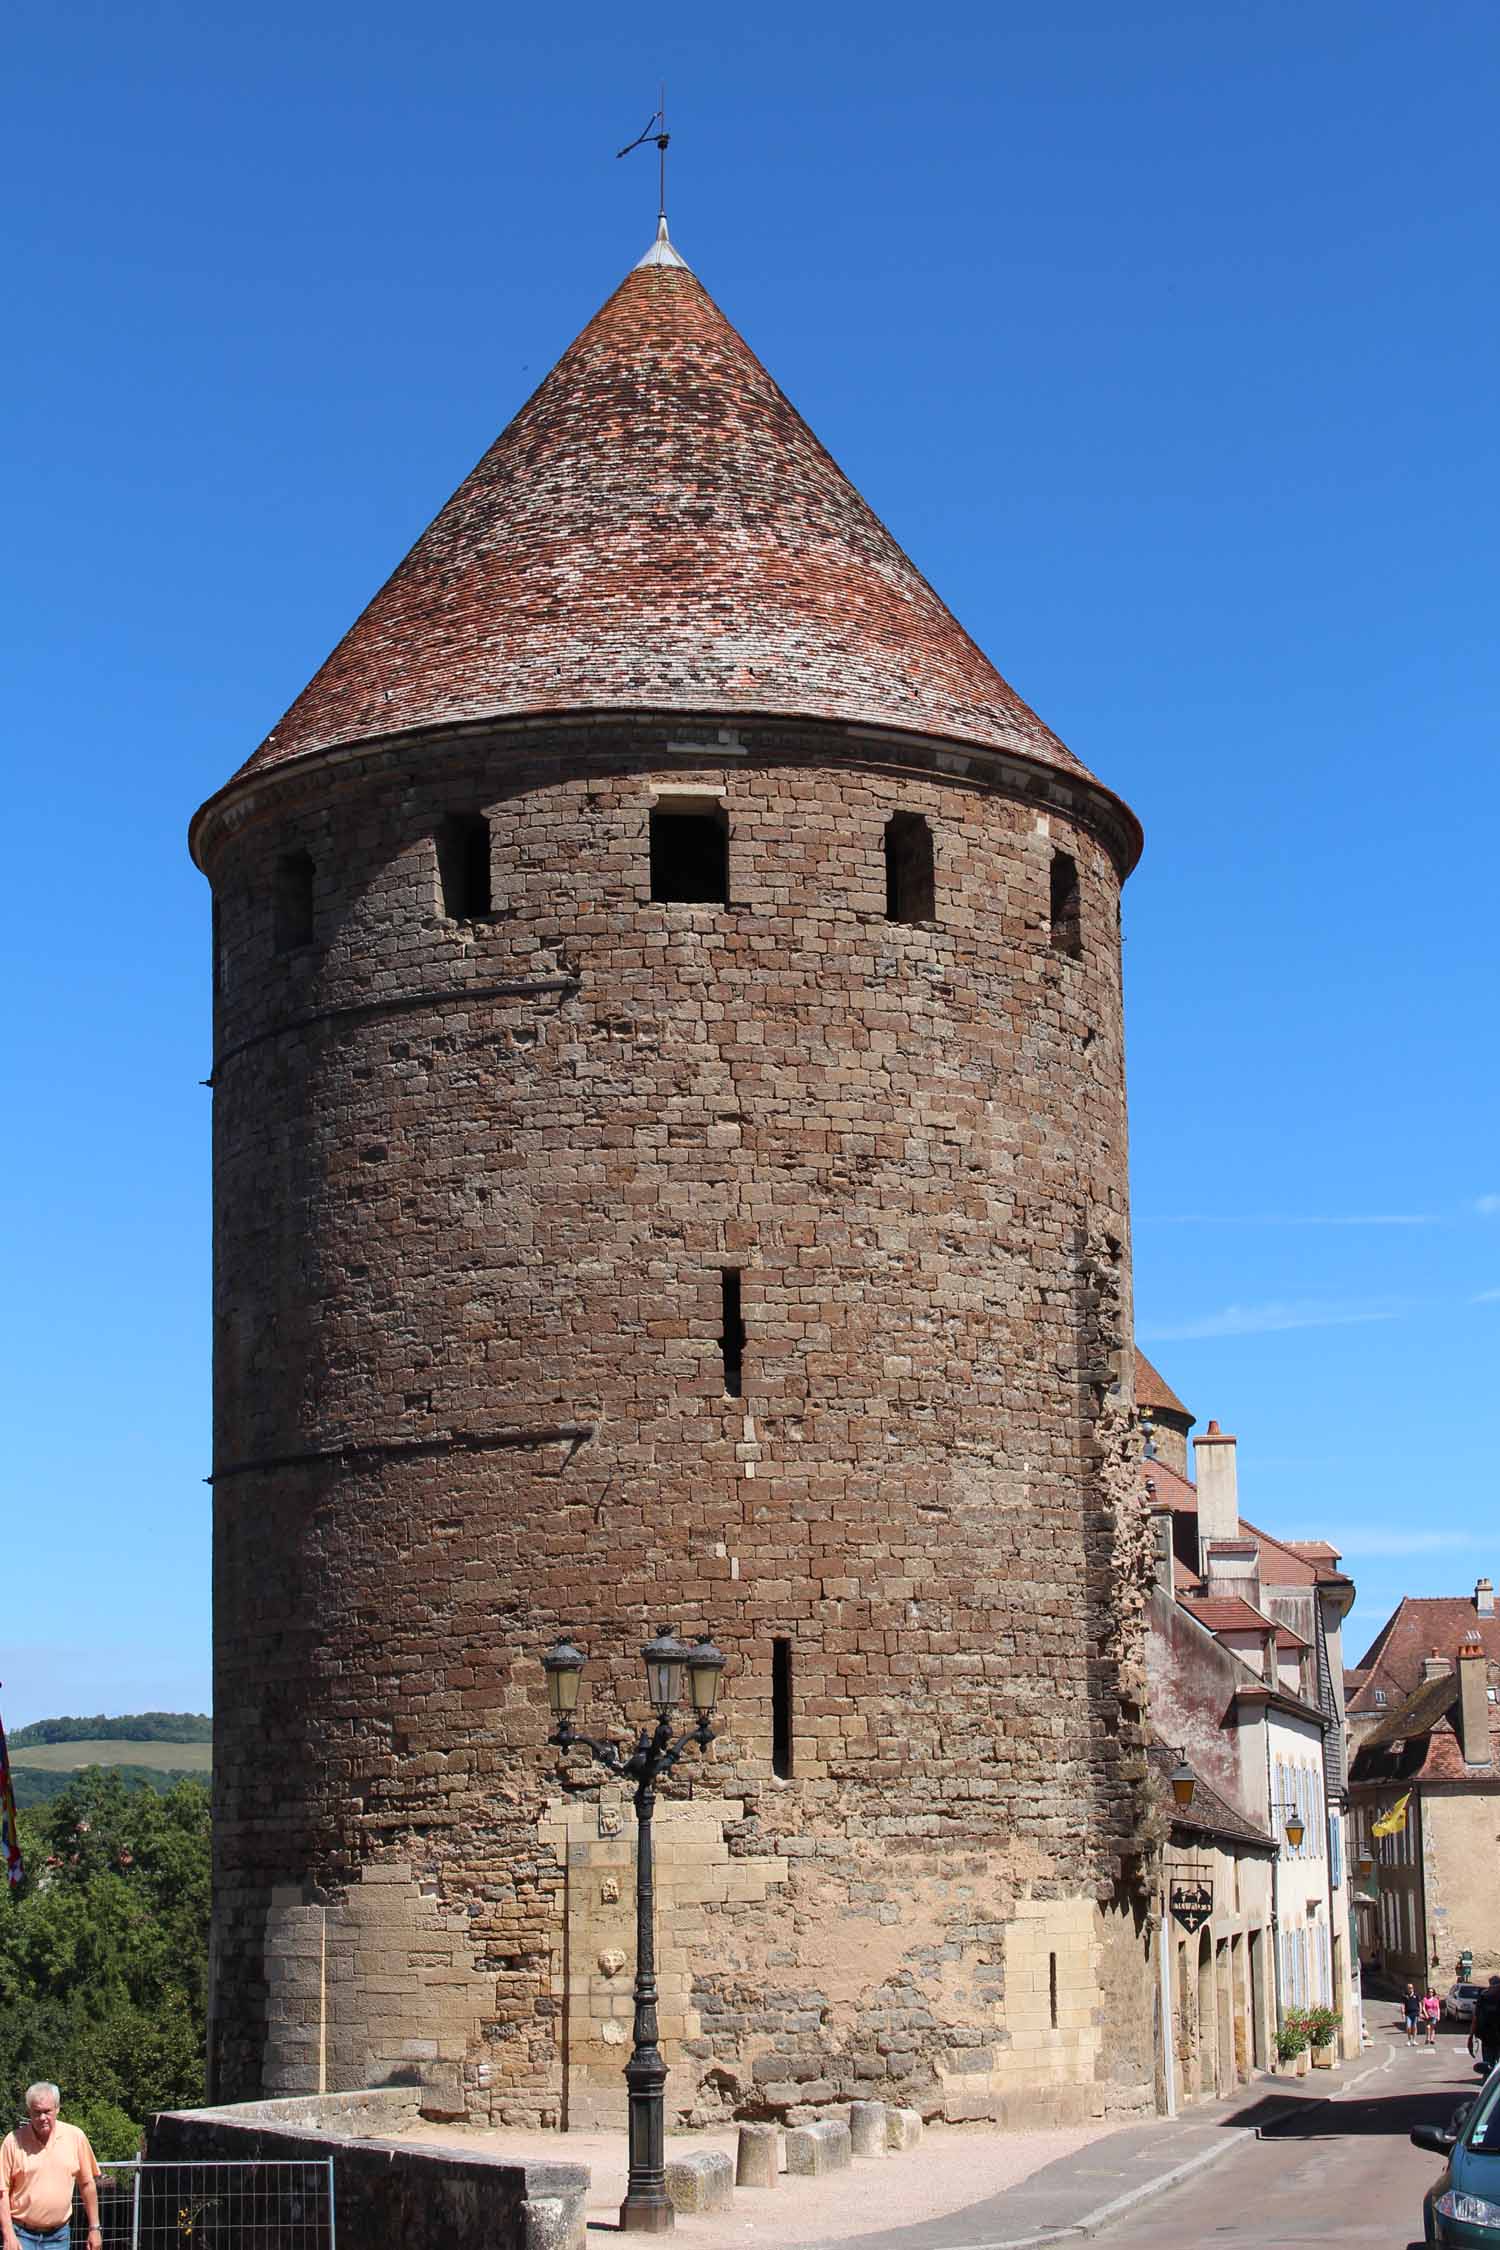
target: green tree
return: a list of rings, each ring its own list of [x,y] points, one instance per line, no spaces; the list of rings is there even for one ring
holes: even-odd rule
[[[0,2099],[6,2123],[21,2115],[25,2085],[37,2079],[54,2079],[63,2089],[65,2114],[84,2127],[102,2158],[133,2155],[143,2122],[156,2109],[202,2102],[210,1868],[208,1793],[197,1780],[180,1781],[167,1795],[128,1790],[117,1775],[89,1768],[57,1799],[20,1816],[26,1879],[7,1907],[0,1903]]]

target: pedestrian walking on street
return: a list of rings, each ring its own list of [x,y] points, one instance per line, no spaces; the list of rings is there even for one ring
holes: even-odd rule
[[[1437,2030],[1441,2014],[1441,2001],[1434,1988],[1429,1985],[1422,2000],[1422,2015],[1426,2028],[1426,2043],[1429,2049],[1435,2048]]]
[[[1421,2001],[1413,1984],[1408,1981],[1402,2003],[1407,2042],[1409,2048],[1416,2045],[1416,2035],[1421,2012]]]
[[[1500,2063],[1500,1975],[1492,1975],[1487,1985],[1477,1998],[1468,2042],[1468,2052],[1472,2057],[1477,2039],[1486,2075]]]

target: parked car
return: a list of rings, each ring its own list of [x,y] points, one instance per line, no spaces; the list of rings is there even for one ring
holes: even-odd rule
[[[1475,2003],[1482,1988],[1478,1983],[1460,1980],[1451,1986],[1443,2001],[1443,2014],[1458,2023],[1472,2023]]]
[[[1418,2127],[1410,2133],[1412,2144],[1448,2158],[1444,2172],[1428,2192],[1423,2203],[1424,2239],[1428,2246],[1500,2246],[1500,2070],[1491,2071],[1473,2102],[1458,2106],[1448,2127]]]

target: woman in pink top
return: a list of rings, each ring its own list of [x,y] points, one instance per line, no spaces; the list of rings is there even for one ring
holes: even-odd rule
[[[1421,2010],[1426,2028],[1426,2043],[1429,2048],[1435,2047],[1437,2029],[1441,2014],[1441,2002],[1435,1990],[1429,1985],[1423,1998]]]

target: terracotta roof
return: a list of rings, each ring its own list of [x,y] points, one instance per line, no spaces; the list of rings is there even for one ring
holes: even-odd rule
[[[1170,1388],[1143,1352],[1135,1346],[1135,1391],[1137,1407],[1163,1411],[1183,1417],[1190,1425],[1196,1418]]]
[[[1429,1731],[1458,1700],[1459,1684],[1456,1674],[1448,1673],[1423,1683],[1421,1687],[1390,1711],[1361,1738],[1359,1754],[1385,1748]]]
[[[1336,1563],[1341,1560],[1340,1551],[1324,1540],[1288,1540],[1280,1543],[1289,1550],[1309,1560]]]
[[[1467,1634],[1477,1633],[1490,1661],[1500,1662],[1500,1618],[1479,1616],[1470,1597],[1404,1597],[1362,1658],[1358,1668],[1364,1676],[1348,1707],[1352,1713],[1375,1709],[1374,1695],[1379,1688],[1389,1696],[1410,1694],[1421,1682],[1423,1662],[1433,1650],[1453,1661]]]
[[[1080,777],[1087,771],[999,675],[884,528],[685,265],[652,259],[631,271],[451,498],[249,763],[258,769],[339,744],[505,715],[611,710],[811,717],[909,731],[1000,749]]]
[[[1312,1646],[1311,1642],[1284,1623],[1277,1623],[1277,1648],[1282,1649],[1305,1650]]]
[[[1263,1583],[1280,1584],[1315,1584],[1321,1575],[1316,1565],[1274,1536],[1253,1525],[1241,1517],[1241,1531],[1255,1538],[1261,1550],[1261,1571]]]
[[[1272,1622],[1241,1597],[1228,1595],[1180,1597],[1183,1606],[1203,1624],[1216,1633],[1228,1631],[1251,1632],[1264,1636],[1276,1630]]]
[[[1451,1718],[1460,1701],[1460,1680],[1454,1671],[1426,1681],[1361,1736],[1351,1769],[1352,1782],[1377,1784],[1394,1780],[1463,1781],[1500,1785],[1500,1707],[1488,1706],[1491,1765],[1478,1767],[1467,1764]]]
[[[1169,1506],[1176,1512],[1197,1514],[1197,1487],[1163,1460],[1143,1460],[1140,1473],[1143,1493],[1147,1481],[1155,1486],[1155,1501],[1158,1506]]]

